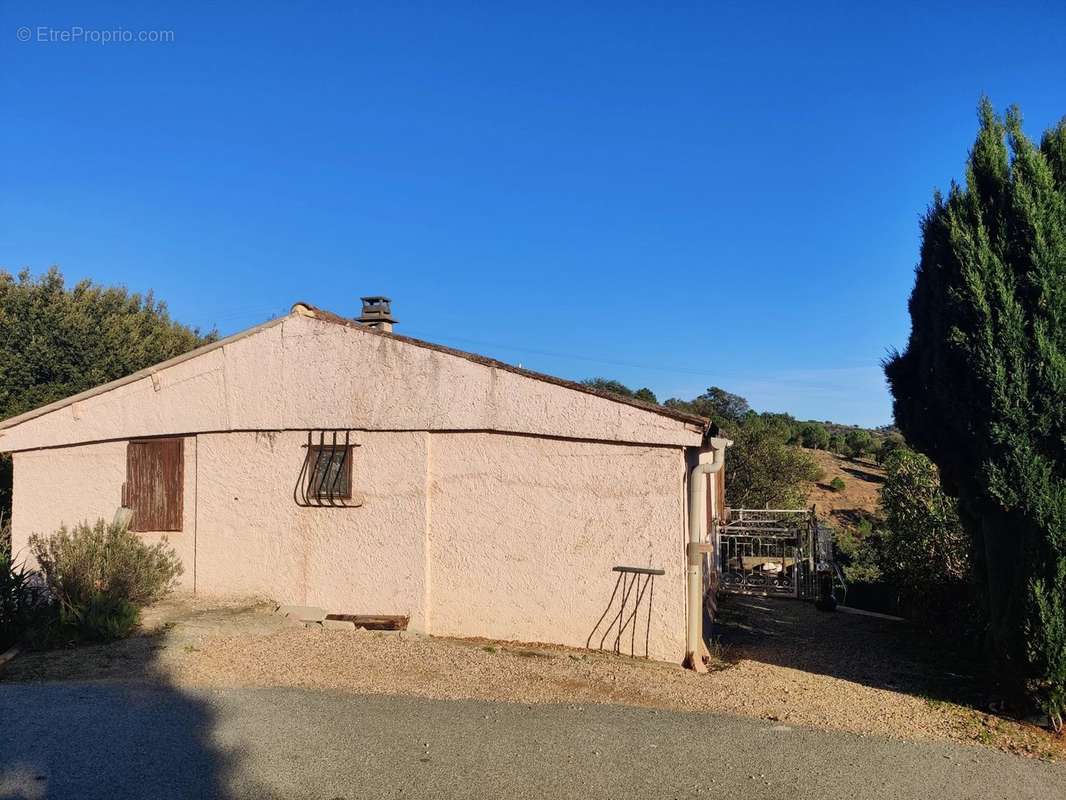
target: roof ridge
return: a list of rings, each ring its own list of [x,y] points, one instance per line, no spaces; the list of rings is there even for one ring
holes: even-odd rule
[[[617,394],[514,365],[485,356],[370,327],[305,302],[297,302],[292,306],[289,314],[281,316],[117,379],[0,421],[1,431],[148,377],[157,372],[177,365],[240,340],[281,323],[293,316],[301,316],[343,326],[368,334],[392,339],[400,342],[446,354],[486,366],[583,393],[701,427],[706,432],[710,420],[700,416]]]
[[[292,313],[340,325],[374,335],[380,336],[443,353],[484,365],[587,394],[688,423],[699,425],[706,430],[710,423],[708,418],[589,386],[584,384],[528,369],[482,355],[371,327],[304,302],[298,302],[292,306]]]

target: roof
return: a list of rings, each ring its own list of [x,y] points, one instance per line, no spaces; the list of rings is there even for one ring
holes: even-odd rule
[[[1,431],[148,377],[160,371],[218,349],[280,324],[289,316],[298,315],[355,329],[363,333],[386,338],[449,355],[482,365],[591,395],[707,429],[710,423],[707,418],[605,391],[576,382],[537,372],[484,356],[371,327],[303,302],[297,302],[292,307],[290,315],[279,317],[113,381],[9,418],[0,422]]]

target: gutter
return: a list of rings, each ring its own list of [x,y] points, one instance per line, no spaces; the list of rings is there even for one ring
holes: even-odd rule
[[[704,556],[713,553],[713,544],[704,540],[702,521],[706,513],[707,481],[704,476],[717,474],[723,468],[726,448],[733,444],[731,440],[715,437],[707,440],[711,450],[700,452],[698,464],[691,470],[689,477],[688,530],[688,541],[686,549],[687,613],[686,648],[684,666],[697,672],[707,672],[703,659],[706,649],[703,639],[703,574]]]

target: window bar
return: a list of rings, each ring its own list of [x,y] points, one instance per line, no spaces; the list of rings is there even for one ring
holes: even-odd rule
[[[307,506],[311,505],[310,499],[308,495],[308,485],[313,479],[313,474],[309,474],[309,469],[313,451],[312,444],[312,432],[308,429],[305,457],[293,492],[294,502],[299,506]]]
[[[337,432],[333,431],[333,450],[331,454],[330,466],[336,468],[330,488],[330,498],[332,503],[334,495],[338,493],[345,483],[349,483],[348,490],[350,496],[352,488],[347,478],[346,468],[348,465],[347,461],[350,450],[350,431],[344,430],[344,445],[337,446]],[[339,504],[344,505],[344,497],[338,494],[338,499],[342,502]],[[340,459],[336,461],[339,448]]]
[[[307,430],[307,440],[303,447],[307,450],[293,493],[294,502],[301,507],[350,507],[346,501],[352,491],[350,476],[350,451],[354,446],[350,430],[344,429],[343,441],[339,438],[340,429],[319,429],[316,443],[315,430]]]
[[[335,507],[336,505],[334,493],[337,474],[334,470],[334,461],[337,451],[337,433],[334,429],[331,433],[332,440],[327,453],[325,453],[326,459],[322,465],[323,469],[322,479],[323,483],[329,482],[326,488],[326,499],[329,506]],[[320,450],[319,459],[321,463],[323,454]]]

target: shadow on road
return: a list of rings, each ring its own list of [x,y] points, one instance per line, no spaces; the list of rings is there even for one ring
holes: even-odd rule
[[[213,737],[217,716],[206,698],[175,688],[149,661],[132,681],[103,680],[68,682],[0,682],[0,716],[4,728],[0,740],[0,800],[87,798],[212,798],[228,796],[230,780],[242,755],[238,749],[224,747]],[[145,636],[145,647],[157,638]],[[59,658],[75,651],[57,652]]]

